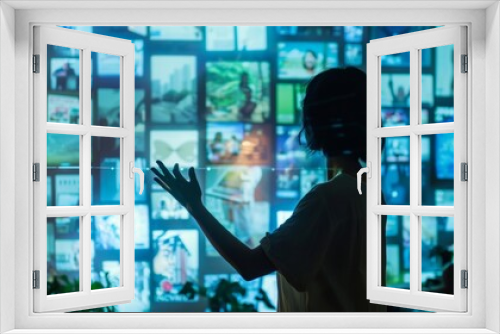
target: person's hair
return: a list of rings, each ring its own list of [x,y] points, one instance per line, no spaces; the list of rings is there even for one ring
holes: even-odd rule
[[[353,67],[330,69],[316,75],[307,86],[302,108],[303,112],[302,117],[303,126],[300,132],[305,134],[307,148],[311,151],[321,151],[326,157],[349,157],[366,161],[366,76],[364,72]]]

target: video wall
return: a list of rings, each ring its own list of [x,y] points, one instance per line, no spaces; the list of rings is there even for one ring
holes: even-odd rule
[[[264,235],[285,222],[302,196],[317,184],[327,180],[326,159],[319,154],[308,153],[298,140],[301,123],[301,104],[307,83],[315,74],[332,67],[355,66],[365,71],[366,42],[372,39],[426,29],[431,27],[287,26],[216,26],[206,27],[184,26],[81,26],[68,28],[131,40],[135,46],[135,75],[136,165],[146,171],[145,190],[141,196],[136,190],[135,218],[136,296],[132,304],[120,305],[108,310],[126,312],[275,311],[277,294],[275,274],[246,283],[217,253],[185,210],[175,199],[154,183],[147,169],[160,159],[169,167],[178,162],[182,168],[194,166],[202,187],[205,205],[226,228],[250,247],[256,246]],[[49,50],[48,122],[79,123],[78,80],[79,76],[78,53],[54,47]],[[47,205],[79,205],[78,141],[63,135],[48,135]],[[116,127],[119,123],[119,59],[114,56],[92,53],[92,123]],[[92,222],[93,257],[92,262],[92,280],[102,288],[119,285],[119,216],[96,217]],[[65,275],[69,283],[78,279],[78,217],[48,219],[48,251],[49,281],[56,281],[57,275]],[[101,137],[92,140],[92,204],[119,204],[119,140]],[[426,139],[426,153],[423,174],[429,205],[440,205],[453,197],[452,168],[450,171],[449,136]],[[386,69],[381,82],[389,88],[382,96],[385,125],[400,124],[409,120],[409,85],[405,85],[409,58],[395,56],[383,62]],[[396,138],[386,144],[383,171],[383,190],[389,204],[402,204],[409,200],[409,188],[404,185],[409,176],[409,142]],[[425,91],[426,116],[430,120],[453,121],[452,93],[437,71],[435,50],[430,50],[423,55],[425,65],[424,76],[431,88]],[[391,219],[388,259],[394,278],[391,285],[406,284],[409,261],[403,216]],[[431,248],[449,239],[450,233],[436,221],[429,233],[433,235]],[[430,263],[428,276],[439,279],[438,265]],[[225,292],[233,296],[234,301],[228,304],[220,301]],[[59,294],[60,284],[51,291]]]

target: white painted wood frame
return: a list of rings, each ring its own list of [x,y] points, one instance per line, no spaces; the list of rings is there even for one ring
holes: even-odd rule
[[[367,178],[367,288],[368,299],[373,303],[428,310],[452,311],[465,312],[467,308],[467,289],[461,288],[461,270],[467,270],[467,182],[461,180],[461,163],[467,163],[467,73],[461,73],[461,55],[467,55],[466,26],[452,26],[431,29],[413,33],[373,40],[367,46],[367,162],[372,164],[371,178]],[[421,284],[422,243],[421,234],[421,216],[445,216],[454,217],[454,295],[449,295],[422,291]],[[422,79],[421,50],[448,45],[454,45],[454,123],[421,124],[421,86]],[[449,207],[437,206],[425,206],[421,204],[422,168],[421,135],[442,134],[454,133],[454,206]],[[410,56],[410,126],[382,127],[381,98],[381,56],[409,52]],[[381,219],[382,215],[406,215],[410,217],[410,290],[382,286],[382,245],[383,235]],[[405,136],[410,138],[410,205],[381,205],[381,137]]]
[[[129,162],[134,162],[134,123],[134,51],[134,46],[130,41],[66,29],[46,26],[34,26],[34,52],[40,56],[39,73],[34,74],[34,162],[40,164],[40,182],[34,182],[33,200],[34,204],[34,270],[40,270],[40,288],[34,290],[34,312],[70,311],[93,308],[130,302],[134,298],[135,280],[134,257],[134,179],[129,177]],[[72,48],[80,50],[79,100],[80,106],[79,124],[47,123],[47,84],[48,80],[47,51],[48,45]],[[79,239],[79,276],[80,288],[78,292],[47,295],[47,219],[51,217],[80,217]],[[79,174],[80,206],[47,206],[46,196],[47,190],[47,134],[79,135]],[[111,128],[91,125],[91,52],[97,52],[120,56],[120,128]],[[120,287],[91,290],[91,254],[92,250],[91,219],[92,215],[120,215]],[[104,135],[120,139],[120,206],[91,206],[91,137]]]

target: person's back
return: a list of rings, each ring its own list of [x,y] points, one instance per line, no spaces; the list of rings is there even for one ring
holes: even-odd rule
[[[322,183],[313,188],[300,202],[291,218],[282,225],[278,230],[264,238],[261,243],[267,255],[278,267],[279,311],[290,312],[358,312],[385,311],[385,307],[369,303],[366,297],[366,196],[357,194],[355,178],[346,174],[340,174],[328,182]]]

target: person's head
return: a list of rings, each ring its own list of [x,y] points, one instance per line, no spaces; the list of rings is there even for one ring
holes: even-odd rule
[[[366,74],[357,68],[349,67],[347,68],[336,68],[327,70],[315,76],[308,84],[303,102],[303,113],[302,118],[303,124],[302,131],[305,135],[306,145],[310,151],[321,151],[327,158],[348,158],[356,161],[360,159],[366,162]]]
[[[312,50],[306,50],[303,56],[302,63],[303,61],[303,67],[307,70],[312,71],[316,68],[318,59],[317,53]]]

